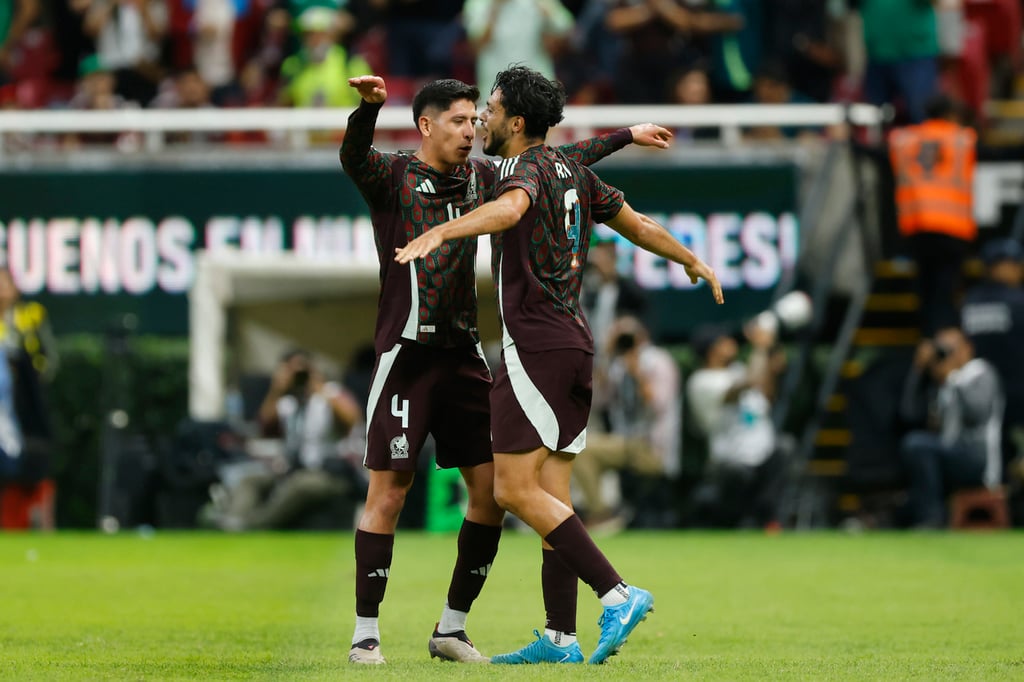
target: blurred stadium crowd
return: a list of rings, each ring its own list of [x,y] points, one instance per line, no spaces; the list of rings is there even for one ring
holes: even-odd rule
[[[11,109],[69,108],[74,109],[248,107],[340,107],[356,105],[356,93],[345,85],[348,76],[370,72],[387,76],[391,104],[407,104],[423,81],[450,76],[488,88],[494,72],[512,62],[524,62],[564,81],[572,103],[772,103],[863,101],[896,103],[907,121],[921,120],[925,99],[941,89],[965,104],[975,121],[985,119],[984,101],[1014,97],[1021,44],[1021,2],[1013,0],[561,0],[0,0],[0,107]],[[765,134],[795,136],[796,131],[774,129]]]

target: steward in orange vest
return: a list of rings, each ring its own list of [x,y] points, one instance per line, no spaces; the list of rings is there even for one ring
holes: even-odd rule
[[[926,338],[945,328],[959,326],[958,300],[963,262],[978,233],[972,210],[974,173],[977,153],[975,132],[957,123],[957,105],[948,97],[938,94],[928,103],[926,120],[922,123],[894,131],[889,139],[889,152],[895,183],[895,200],[900,232],[910,245],[917,268],[917,287],[920,304],[921,333]]]
[[[890,154],[896,185],[896,202],[900,233],[908,237],[922,232],[939,233],[968,242],[975,241],[977,229],[972,211],[973,183],[976,158],[976,135],[974,131],[948,119],[931,118],[923,123],[894,131],[890,140]]]

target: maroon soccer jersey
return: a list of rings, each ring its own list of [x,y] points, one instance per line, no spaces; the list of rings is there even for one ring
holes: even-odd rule
[[[375,349],[380,354],[403,338],[444,348],[478,343],[475,267],[477,239],[451,240],[427,257],[402,266],[393,261],[394,252],[425,231],[476,208],[494,195],[496,165],[490,160],[475,158],[446,175],[408,154],[382,153],[371,146],[379,105],[363,103],[351,114],[340,154],[343,167],[356,184],[370,209],[380,267],[381,286],[375,335]],[[559,149],[583,164],[593,163],[632,142],[630,130],[622,129]]]
[[[579,303],[583,269],[587,259],[592,223],[612,219],[621,209],[624,202],[623,193],[600,180],[592,171],[551,147],[540,145],[500,162],[495,196],[516,188],[526,191],[532,201],[530,207],[515,227],[492,236],[492,269],[498,291],[499,307],[504,336],[513,340],[519,348],[530,352],[574,348],[593,353],[593,340]]]

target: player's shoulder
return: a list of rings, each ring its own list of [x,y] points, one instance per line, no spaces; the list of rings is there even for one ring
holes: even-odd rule
[[[498,162],[496,171],[499,180],[504,180],[513,176],[522,175],[527,168],[529,162],[523,164],[523,154],[502,159]]]

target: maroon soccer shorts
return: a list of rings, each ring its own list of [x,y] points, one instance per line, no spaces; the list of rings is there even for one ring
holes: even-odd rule
[[[443,468],[475,466],[493,460],[490,441],[489,402],[490,374],[478,346],[445,349],[403,340],[389,351],[378,356],[371,385],[368,407],[367,449],[364,464],[368,469],[415,471],[420,451],[428,434],[435,436],[437,464]]]
[[[512,345],[503,349],[503,361],[496,374],[491,394],[491,434],[494,452],[511,453],[533,450],[543,445],[550,450],[578,454],[586,445],[586,430],[592,399],[592,355],[581,350],[565,349],[536,352],[525,352]]]

